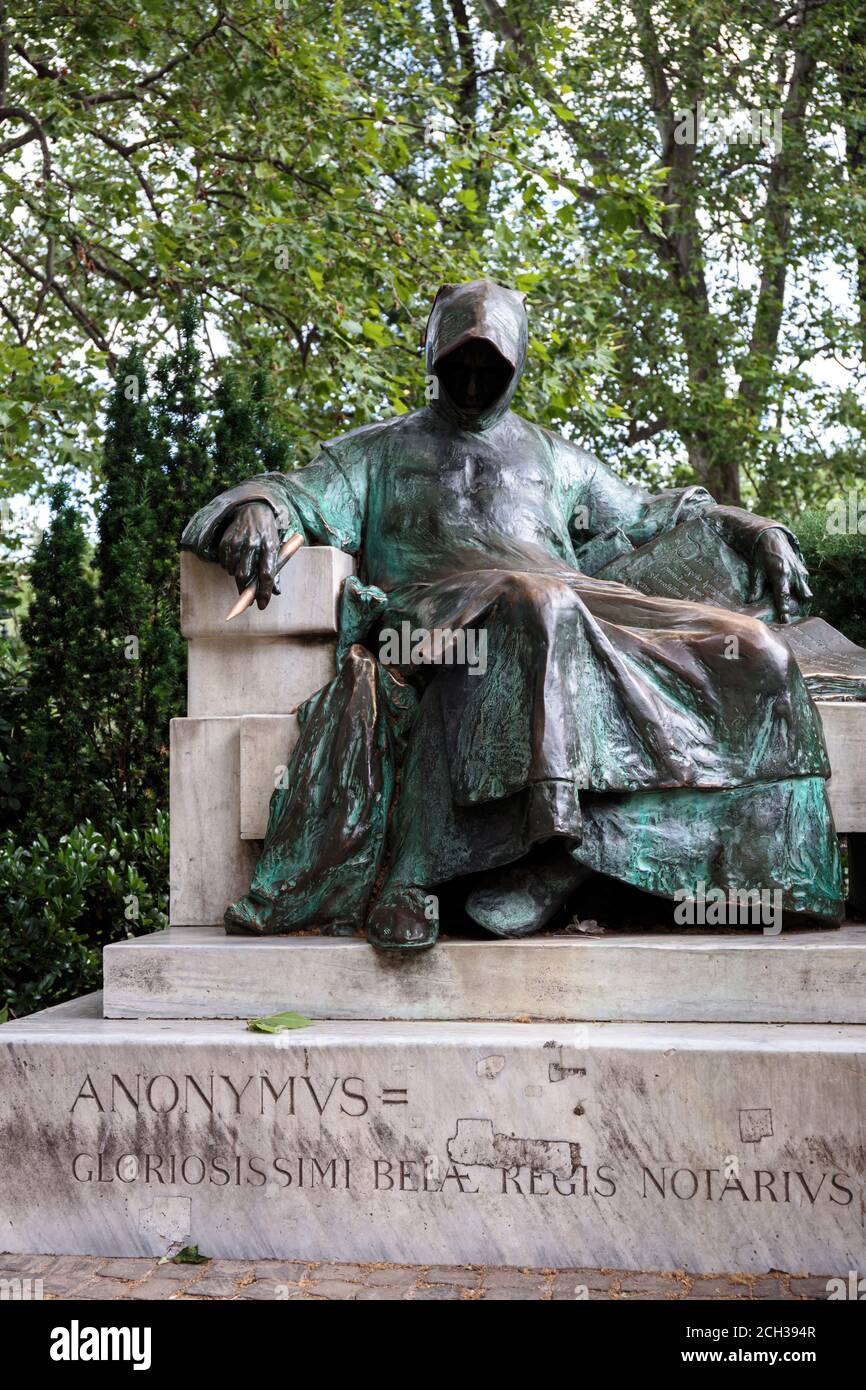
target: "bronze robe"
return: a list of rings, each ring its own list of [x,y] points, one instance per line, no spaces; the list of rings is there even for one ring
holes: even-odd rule
[[[282,535],[301,530],[308,543],[333,545],[356,556],[359,574],[345,589],[338,677],[307,704],[286,787],[274,792],[267,840],[249,895],[226,914],[229,930],[279,932],[314,925],[352,929],[362,924],[382,865],[386,884],[423,895],[456,878],[515,862],[541,841],[561,836],[578,864],[668,898],[688,888],[780,891],[785,910],[835,922],[842,912],[840,859],[824,786],[829,770],[820,724],[798,667],[779,633],[743,611],[655,596],[604,576],[663,536],[700,538],[708,566],[749,585],[749,561],[759,535],[777,523],[716,503],[702,487],[648,494],[622,482],[592,455],[508,409],[526,357],[526,322],[521,297],[483,281],[438,298],[428,327],[427,372],[462,341],[491,341],[513,372],[498,401],[480,417],[457,409],[445,393],[422,409],[324,443],[316,460],[296,472],[251,478],[201,510],[184,532],[182,544],[213,560],[225,522],[240,503],[259,498],[274,507]],[[486,633],[487,670],[434,662],[389,671],[376,659],[381,636],[407,622],[411,630],[470,629]],[[650,562],[641,587],[653,588]]]

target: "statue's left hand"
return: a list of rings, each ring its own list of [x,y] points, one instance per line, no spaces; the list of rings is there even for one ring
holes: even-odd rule
[[[749,601],[757,601],[766,580],[772,592],[779,622],[787,623],[796,615],[797,602],[805,607],[812,596],[808,583],[808,571],[796,552],[784,530],[776,528],[764,531],[759,537],[755,545],[752,557],[752,588]]]

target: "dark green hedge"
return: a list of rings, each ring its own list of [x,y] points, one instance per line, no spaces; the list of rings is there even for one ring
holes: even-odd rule
[[[124,936],[162,929],[168,924],[162,894],[168,871],[168,816],[159,810],[147,829],[110,824],[103,834],[87,821],[53,843],[41,834],[25,847],[10,830],[0,834],[0,880],[3,886],[3,913],[0,919],[0,1016],[18,1017],[101,987],[101,947]]]
[[[196,312],[185,305],[174,349],[150,366],[136,350],[121,362],[107,407],[95,549],[85,504],[66,479],[50,489],[51,521],[28,565],[0,557],[0,1015],[20,1016],[98,987],[105,943],[166,926],[168,875],[168,733],[170,717],[184,713],[186,653],[178,622],[178,544],[183,525],[200,506],[244,475],[289,466],[288,445],[272,424],[266,379],[225,370],[212,394],[202,377]],[[27,579],[30,592],[26,617],[19,613]]]

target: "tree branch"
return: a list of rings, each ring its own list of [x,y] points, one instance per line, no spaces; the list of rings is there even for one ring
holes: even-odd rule
[[[782,127],[789,130],[789,138],[775,154],[770,168],[765,205],[764,229],[758,294],[749,349],[749,365],[758,369],[741,375],[738,394],[755,415],[759,412],[766,394],[768,371],[775,359],[783,314],[787,274],[787,258],[792,222],[792,205],[789,193],[791,175],[800,151],[796,149],[791,153],[791,134],[798,147],[801,127],[813,86],[817,64],[812,54],[797,47],[782,114]]]
[[[32,137],[38,140],[41,146],[43,163],[43,171],[45,179],[50,181],[52,172],[51,156],[44,129],[38,118],[25,108],[18,105],[0,106],[0,122],[5,120],[16,119],[28,125],[34,133]]]
[[[31,278],[57,296],[95,344],[105,353],[113,365],[114,357],[107,342],[97,326],[56,280],[49,281],[25,258],[5,243],[0,243],[0,249]]]

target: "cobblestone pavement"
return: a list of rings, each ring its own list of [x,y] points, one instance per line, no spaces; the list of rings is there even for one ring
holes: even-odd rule
[[[783,1273],[695,1275],[682,1273],[587,1269],[560,1270],[469,1266],[409,1266],[288,1261],[213,1260],[201,1265],[162,1263],[153,1258],[113,1258],[0,1254],[0,1288],[0,1297],[40,1297],[47,1299],[122,1300],[266,1300],[559,1301],[579,1299],[646,1300],[826,1300],[828,1276]]]

